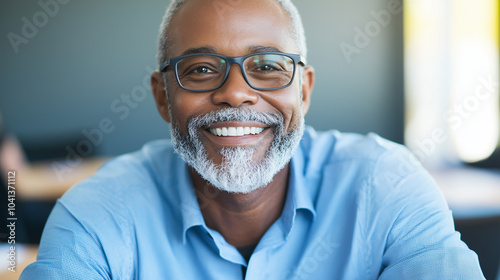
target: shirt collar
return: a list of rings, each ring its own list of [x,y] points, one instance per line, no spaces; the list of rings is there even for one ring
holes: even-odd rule
[[[313,198],[307,184],[305,184],[304,165],[304,155],[299,147],[291,161],[288,190],[284,207],[280,220],[285,239],[290,234],[297,210],[302,209],[309,211],[314,219],[316,215],[316,212],[312,202]],[[189,173],[187,164],[183,162],[180,172],[183,176],[180,176],[179,185],[180,207],[182,219],[182,236],[183,244],[185,244],[187,231],[193,227],[199,226],[207,228],[199,206]]]
[[[304,158],[303,154],[301,149],[299,148],[295,154],[291,161],[291,170],[289,182],[289,188],[291,191],[295,204],[295,210],[302,209],[308,210],[312,215],[314,219],[316,215],[316,211],[313,205],[313,199],[314,187],[306,183],[305,173]]]
[[[184,245],[186,242],[186,235],[188,230],[193,227],[199,226],[206,227],[204,219],[201,212],[191,180],[187,164],[183,162],[178,165],[183,167],[179,168],[181,174],[179,182],[179,206],[182,218],[182,240]]]
[[[285,237],[286,238],[290,233],[294,222],[295,216],[298,210],[305,210],[311,213],[313,220],[316,215],[315,207],[314,209],[312,195],[308,186],[305,182],[304,167],[304,158],[301,150],[298,149],[291,161],[288,190],[285,204],[282,215]]]

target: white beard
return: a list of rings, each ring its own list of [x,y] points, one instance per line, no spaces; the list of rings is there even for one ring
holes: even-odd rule
[[[226,108],[193,118],[188,121],[188,135],[182,135],[176,125],[172,122],[171,129],[172,144],[175,150],[187,164],[194,168],[204,179],[220,190],[233,193],[248,193],[267,185],[272,181],[275,175],[289,163],[302,137],[304,129],[304,117],[301,110],[299,123],[290,132],[284,133],[284,119],[281,114],[265,113],[259,113],[246,108],[241,109],[233,108]],[[265,156],[260,162],[254,162],[253,156],[258,148],[250,147],[227,147],[221,149],[222,163],[217,165],[209,158],[200,138],[201,130],[214,123],[224,121],[256,121],[270,126],[275,136],[266,152]]]

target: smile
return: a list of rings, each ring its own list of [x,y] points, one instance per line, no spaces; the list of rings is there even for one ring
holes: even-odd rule
[[[260,134],[265,129],[261,127],[222,127],[220,128],[215,128],[209,129],[210,133],[216,136],[229,137],[252,135]]]

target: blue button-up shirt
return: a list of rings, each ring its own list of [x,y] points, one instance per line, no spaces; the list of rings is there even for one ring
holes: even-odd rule
[[[100,169],[96,175],[72,188],[57,203],[48,221],[41,241],[37,261],[26,268],[20,279],[221,279],[243,279],[242,266],[246,267],[246,280],[309,279],[483,279],[476,254],[468,249],[454,229],[451,213],[441,193],[426,171],[418,164],[406,149],[372,134],[365,136],[335,132],[318,133],[308,127],[291,164],[288,190],[282,214],[268,230],[257,245],[248,263],[236,248],[229,244],[220,233],[206,226],[200,208],[205,206],[203,200],[197,201],[186,164],[174,153],[169,141],[158,141],[147,144],[138,152],[122,156],[110,162]]]

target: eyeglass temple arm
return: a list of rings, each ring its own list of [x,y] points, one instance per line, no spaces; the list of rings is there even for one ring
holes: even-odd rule
[[[299,58],[298,65],[305,66],[307,65],[306,62],[305,58],[301,55],[299,55]]]
[[[167,67],[170,65],[170,59],[169,59],[165,61],[160,65],[160,72],[165,72]]]

